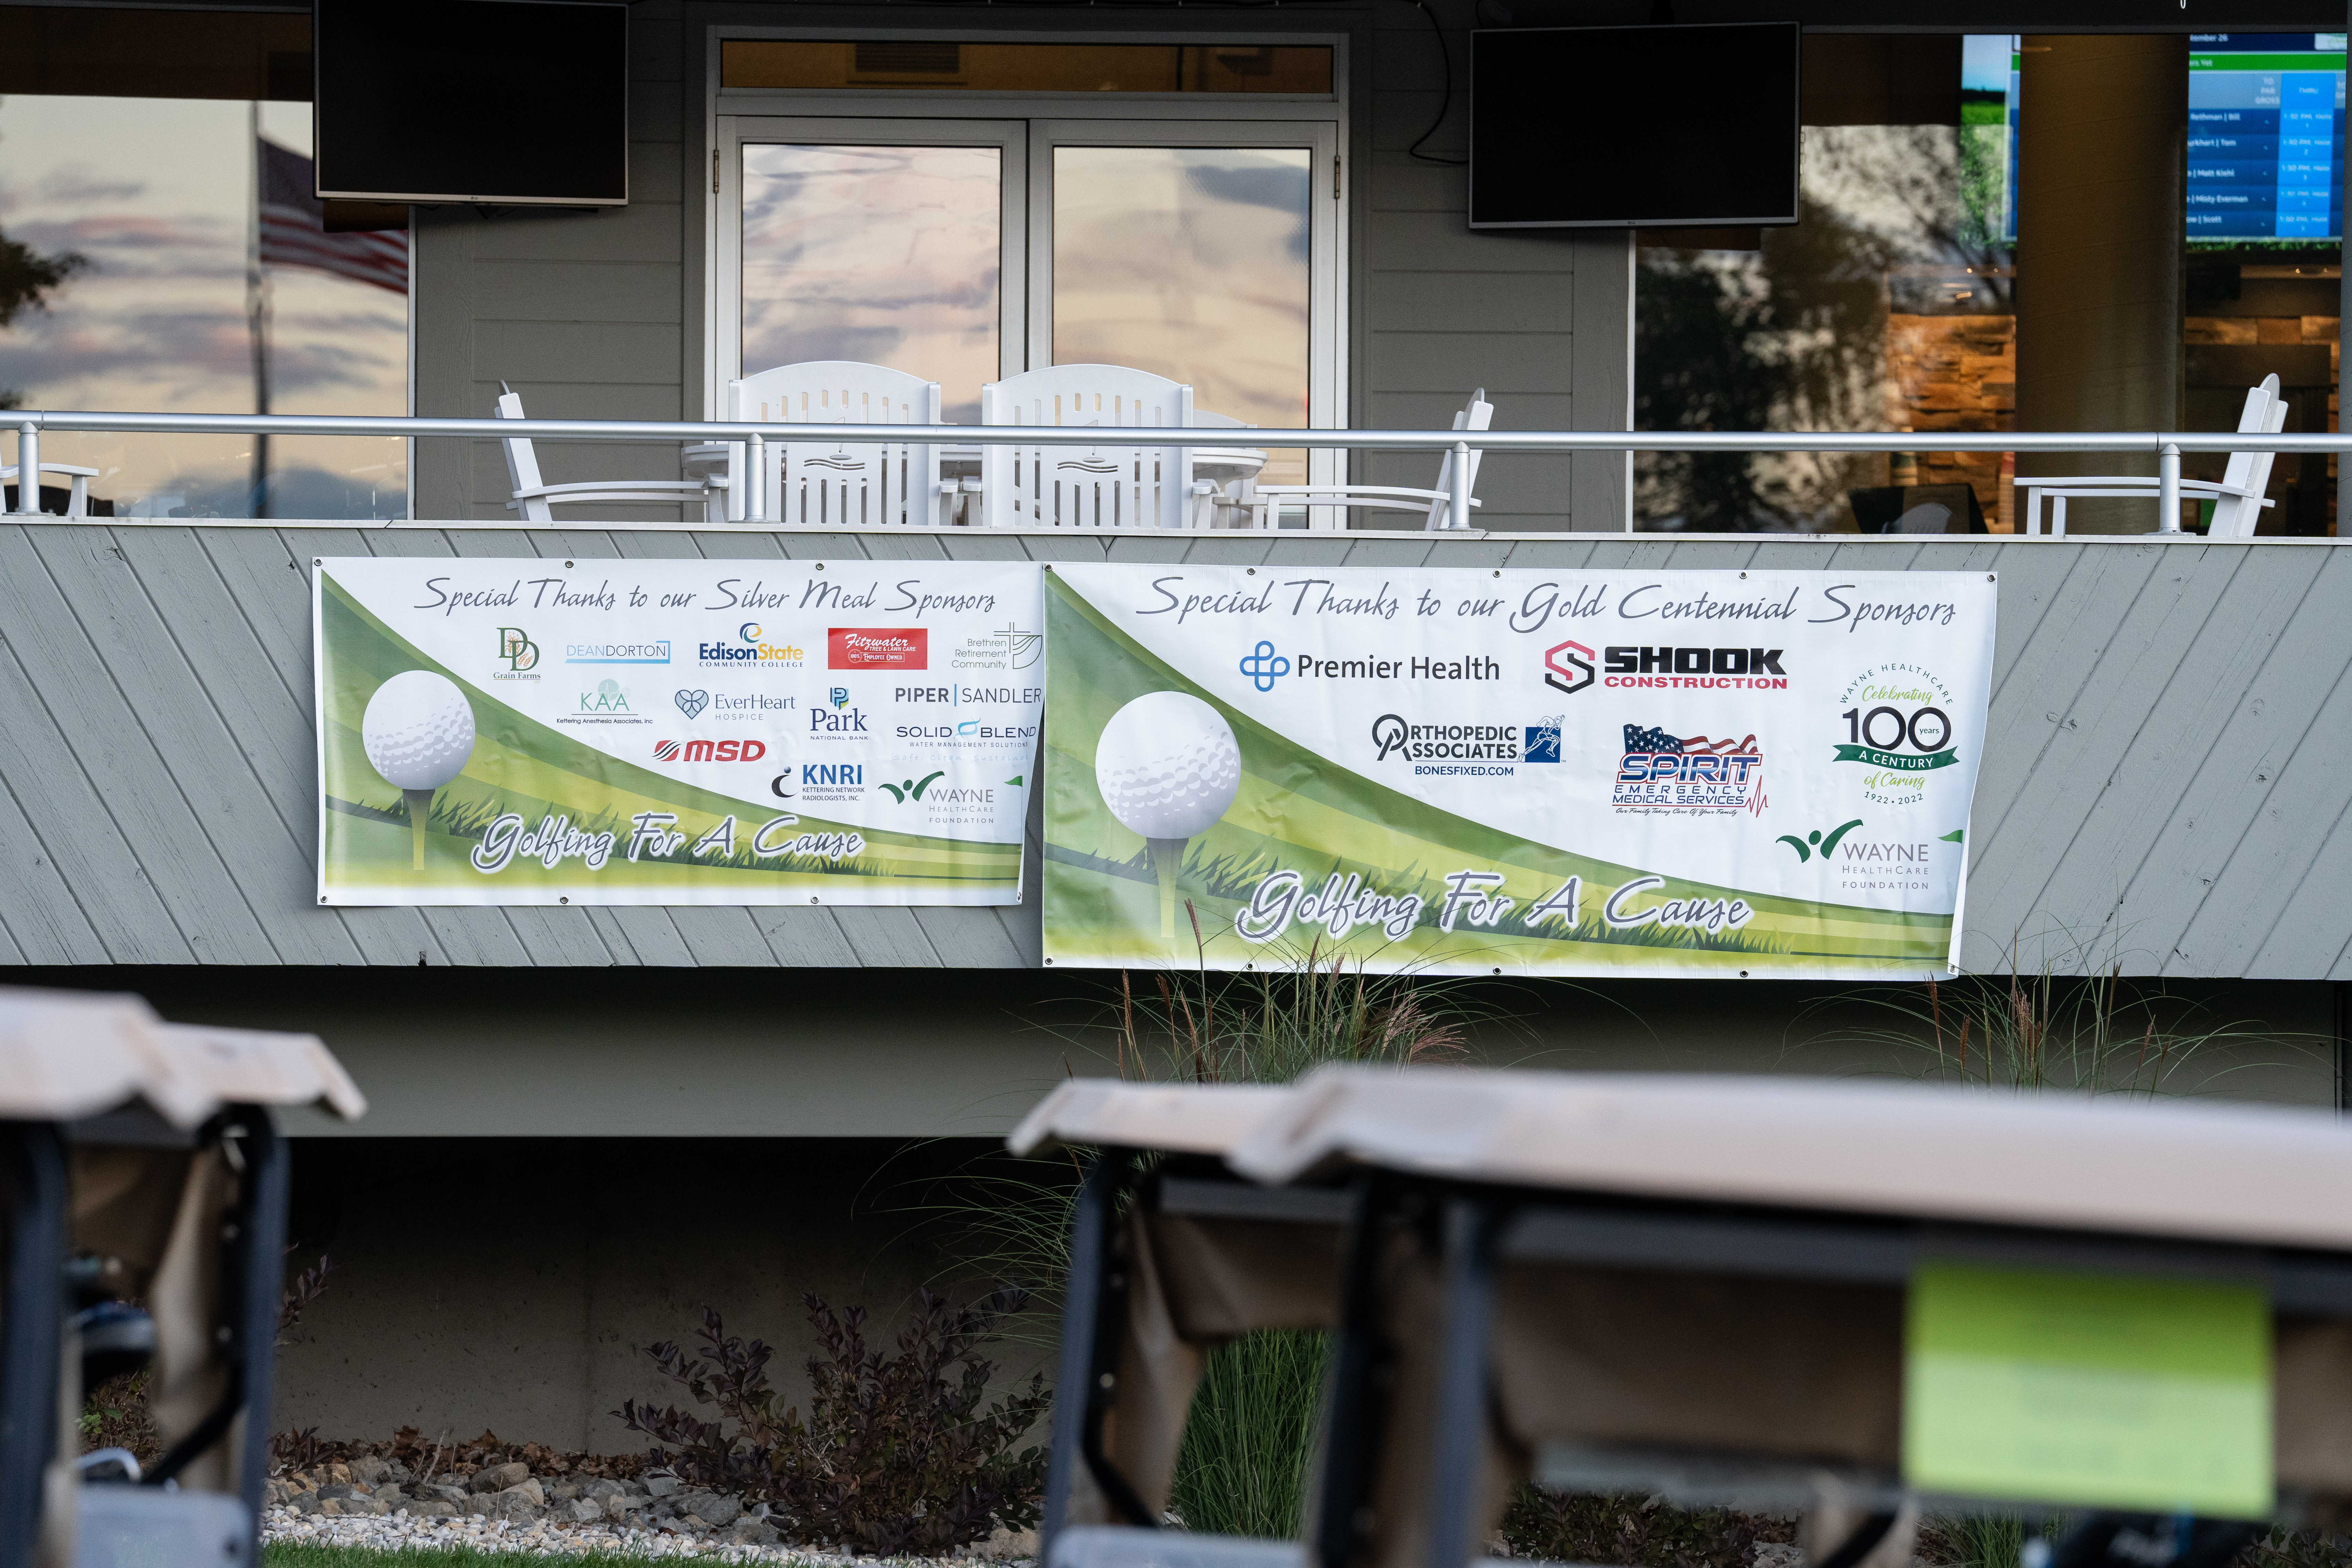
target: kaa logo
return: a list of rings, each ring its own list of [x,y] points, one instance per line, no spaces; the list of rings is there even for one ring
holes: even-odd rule
[[[898,784],[883,784],[879,786],[891,795],[895,802],[903,804],[909,799],[920,800],[930,784],[944,775],[944,770],[936,771],[919,781],[903,781]]]
[[[674,704],[690,720],[695,719],[709,701],[708,691],[701,689],[679,689],[674,695]]]
[[[829,689],[829,699],[832,706],[836,710],[844,708],[848,704],[850,694],[848,689],[835,686]]]
[[[1801,864],[1811,860],[1816,849],[1825,861],[1831,858],[1841,839],[1851,830],[1863,825],[1862,819],[1853,819],[1825,834],[1816,829],[1801,839],[1792,835],[1780,835],[1775,841],[1790,845],[1799,856]]]
[[[1239,671],[1251,678],[1260,693],[1272,692],[1277,678],[1289,674],[1292,668],[1291,662],[1286,657],[1278,655],[1270,641],[1260,640],[1252,653],[1244,656],[1238,663]]]
[[[529,638],[521,628],[504,626],[499,628],[498,658],[508,661],[510,670],[519,672],[534,668],[540,658],[540,648]]]

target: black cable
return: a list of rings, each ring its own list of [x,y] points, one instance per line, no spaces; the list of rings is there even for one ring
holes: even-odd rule
[[[1444,93],[1438,113],[1425,132],[1408,149],[1409,156],[1420,161],[1445,166],[1466,166],[1468,160],[1425,154],[1419,150],[1440,129],[1450,111],[1452,90],[1450,57],[1442,26],[1423,0],[1412,0],[1430,22],[1440,53],[1444,84]]]

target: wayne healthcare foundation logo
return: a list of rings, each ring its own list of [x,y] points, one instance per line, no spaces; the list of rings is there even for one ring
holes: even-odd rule
[[[493,679],[540,679],[539,676],[529,672],[535,670],[540,661],[541,650],[521,628],[510,626],[499,627],[496,658],[504,662],[507,667],[503,671],[492,671]]]
[[[1675,736],[1658,726],[1623,725],[1623,749],[1613,786],[1612,804],[1620,807],[1702,811],[1761,810],[1764,762],[1752,733],[1740,740]]]
[[[1546,684],[1566,694],[1575,695],[1590,688],[1596,681],[1593,649],[1573,641],[1567,641],[1548,649],[1544,657]]]
[[[1270,640],[1260,640],[1251,653],[1244,656],[1238,662],[1238,670],[1251,679],[1260,693],[1272,692],[1278,679],[1290,673],[1292,666],[1288,658],[1278,654]]]
[[[890,795],[896,803],[904,804],[909,800],[920,801],[931,784],[945,775],[944,769],[931,773],[920,780],[904,780],[898,784],[882,784],[879,787]]]
[[[1907,806],[1926,798],[1929,776],[1958,761],[1954,726],[1948,711],[1954,701],[1950,688],[1932,672],[1914,664],[1894,662],[1874,668],[1849,682],[1840,697],[1844,741],[1834,745],[1832,762],[1861,764],[1864,798],[1879,805]]]

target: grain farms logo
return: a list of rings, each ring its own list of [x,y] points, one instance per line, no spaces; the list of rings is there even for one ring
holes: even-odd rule
[[[493,679],[518,679],[539,680],[541,677],[533,673],[540,660],[541,651],[537,644],[530,638],[522,628],[511,626],[498,627],[497,658],[508,666],[503,671],[492,671]]]
[[[1696,736],[1676,737],[1658,726],[1623,725],[1623,746],[1612,791],[1612,804],[1618,807],[1698,811],[1761,810],[1764,761],[1752,733],[1738,741]]]
[[[1871,668],[1849,683],[1839,699],[1845,740],[1834,745],[1832,762],[1855,763],[1865,769],[1862,778],[1864,798],[1879,805],[1906,807],[1925,798],[1931,773],[1957,763],[1956,732],[1948,710],[1955,701],[1950,688],[1931,671],[1912,663],[1892,662]]]

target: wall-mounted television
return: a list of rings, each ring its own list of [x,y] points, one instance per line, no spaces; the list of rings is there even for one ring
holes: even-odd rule
[[[1471,38],[1469,224],[1474,228],[1789,225],[1798,221],[1800,27],[1793,23],[1477,29]]]
[[[316,194],[322,198],[422,203],[620,206],[627,202],[627,5],[583,0],[314,0]]]

